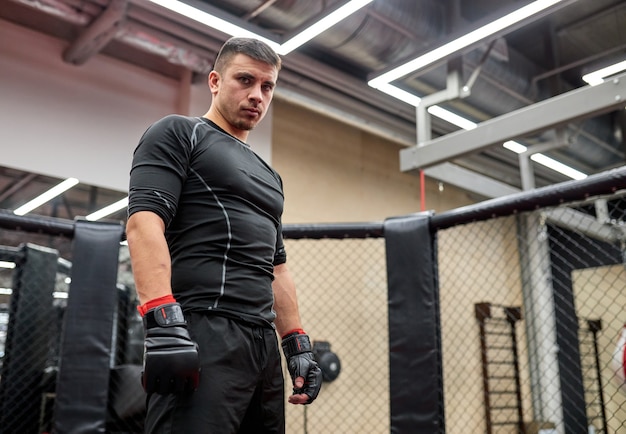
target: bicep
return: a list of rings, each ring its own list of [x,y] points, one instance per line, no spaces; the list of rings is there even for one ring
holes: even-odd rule
[[[189,149],[183,142],[184,132],[178,131],[173,125],[163,120],[156,123],[147,130],[142,137],[134,153],[130,172],[128,216],[140,211],[151,211],[157,214],[168,224],[176,213],[178,199],[187,176],[190,156]]]

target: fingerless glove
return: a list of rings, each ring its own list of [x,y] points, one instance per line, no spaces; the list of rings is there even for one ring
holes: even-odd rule
[[[305,381],[303,387],[299,389],[294,388],[294,394],[306,394],[309,398],[308,404],[312,403],[317,397],[321,388],[322,382],[322,372],[313,355],[310,340],[308,335],[300,331],[289,334],[283,338],[282,343],[283,352],[286,358],[289,372],[293,383],[297,377],[303,377]]]

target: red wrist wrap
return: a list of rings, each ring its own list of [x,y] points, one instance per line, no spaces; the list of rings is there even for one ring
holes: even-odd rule
[[[151,300],[137,307],[138,311],[142,317],[151,309],[152,309],[163,304],[172,303],[176,303],[175,298],[170,294]]]
[[[282,339],[284,339],[289,336],[295,334],[306,334],[304,330],[300,328],[295,329],[291,330],[290,331],[284,334],[281,338]]]

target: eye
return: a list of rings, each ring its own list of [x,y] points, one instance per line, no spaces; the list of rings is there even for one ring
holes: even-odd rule
[[[252,81],[251,80],[250,78],[246,76],[243,76],[238,79],[244,84],[248,84]]]
[[[268,84],[264,85],[262,87],[265,92],[272,92],[273,90],[273,86]]]

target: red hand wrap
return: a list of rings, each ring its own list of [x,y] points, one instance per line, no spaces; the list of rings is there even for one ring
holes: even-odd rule
[[[304,330],[300,328],[295,329],[291,330],[290,331],[284,334],[281,338],[282,339],[284,339],[289,336],[295,334],[306,334]]]
[[[170,294],[151,300],[137,307],[138,311],[142,317],[151,309],[152,309],[163,304],[172,303],[176,303],[175,298]]]

